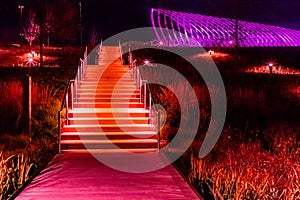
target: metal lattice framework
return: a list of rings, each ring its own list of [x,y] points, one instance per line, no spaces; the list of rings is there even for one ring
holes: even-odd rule
[[[153,26],[158,40],[161,45],[178,46],[192,46],[213,47],[230,47],[236,45],[235,36],[235,20],[231,19],[221,18],[196,14],[187,13],[158,9],[152,9],[151,16]],[[239,21],[238,28],[238,43],[240,47],[293,47],[300,46],[300,31],[280,27],[249,22]]]

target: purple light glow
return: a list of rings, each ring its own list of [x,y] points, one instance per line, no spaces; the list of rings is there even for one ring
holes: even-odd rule
[[[144,63],[146,65],[150,63],[150,61],[149,60],[145,60]]]
[[[213,47],[231,47],[236,43],[235,38],[235,21],[231,19],[213,17],[209,16],[158,9],[152,9],[151,18],[153,27],[158,27],[158,29],[154,29],[158,40],[159,41],[170,46],[192,46]],[[239,21],[239,47],[293,47],[300,46],[300,31],[280,27],[261,24],[250,22]]]

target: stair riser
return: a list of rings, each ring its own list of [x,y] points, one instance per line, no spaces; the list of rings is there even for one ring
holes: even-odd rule
[[[126,143],[122,144],[123,143],[119,144],[114,144],[117,146],[122,149],[126,149],[143,148],[157,148],[157,143],[144,143],[134,144],[136,143],[130,144]],[[61,147],[63,150],[66,149],[86,149],[86,147],[85,145],[81,143],[82,144],[62,144]],[[101,144],[94,144],[92,145],[87,145],[88,149],[110,149],[111,147],[111,145]]]
[[[124,135],[110,135],[106,136],[102,135],[95,136],[97,135],[86,135],[82,136],[76,135],[62,135],[61,138],[62,142],[64,140],[93,140],[97,141],[102,140],[107,140],[107,138],[111,140],[121,140],[138,139],[142,139],[140,138],[149,139],[155,139],[157,138],[156,135],[138,135],[134,136],[128,135],[122,134]]]
[[[111,79],[113,78],[118,79],[116,78],[121,79],[119,78],[128,79],[132,79],[132,78],[131,74],[127,73],[123,73],[111,72],[106,72],[102,73],[98,72],[96,73],[92,73],[86,74],[85,73],[84,78],[104,78],[106,77]]]
[[[123,98],[115,99],[112,100],[107,98],[108,99],[95,99],[91,98],[87,99],[89,98],[84,99],[80,98],[79,97],[78,102],[94,102],[98,103],[102,102],[104,103],[113,102],[115,103],[120,102],[124,102],[139,103],[139,99],[131,99],[129,101],[127,97],[127,99]]]
[[[136,86],[131,84],[129,85],[106,85],[108,86],[104,85],[82,85],[81,84],[80,89],[86,90],[85,89],[89,90],[90,88],[90,90],[95,89],[103,89],[112,91],[113,90],[117,88],[118,89],[124,90],[126,89],[131,91],[136,89]]]
[[[121,79],[121,77],[109,76],[98,76],[96,77],[84,77],[83,81],[100,81],[105,83],[105,82],[109,83],[113,83],[117,81],[120,82],[133,82],[133,79],[130,77],[125,77]]]
[[[117,120],[112,119],[106,120],[101,119],[97,120],[81,120],[75,119],[77,120],[69,120],[69,124],[71,125],[76,124],[80,125],[89,124],[104,124],[102,125],[109,124],[117,124],[115,123],[122,124],[132,124],[130,123],[139,124],[148,124],[149,122],[150,121],[146,119],[144,120],[121,120],[115,119]]]
[[[65,127],[63,128],[63,132],[95,132],[103,130],[101,131],[106,132],[123,132],[121,131],[128,132],[136,132],[140,131],[142,132],[153,131],[153,128],[141,127],[137,127],[131,126],[133,127],[122,127],[124,128],[116,127],[102,127],[101,129],[97,127],[89,127],[91,128],[85,127],[79,127],[75,128],[71,127]]]
[[[113,103],[111,104],[74,104],[74,108],[143,108],[143,105],[141,104],[119,104]]]
[[[84,79],[84,81],[88,82],[92,82],[94,83],[93,86],[95,83],[100,86],[103,85],[109,85],[107,84],[116,85],[135,85],[135,82],[132,80],[115,79],[108,78],[102,79],[101,80],[97,78],[96,79],[92,79],[88,78],[90,79]]]
[[[149,117],[149,113],[129,113],[131,114],[125,113],[113,113],[115,114],[111,113],[80,113],[72,114],[74,113],[69,113],[69,117],[72,118],[77,117],[81,118],[86,117],[92,118],[93,117],[103,117],[103,118],[107,117],[111,118],[116,116],[119,117],[128,117],[128,115],[132,117]]]
[[[127,70],[101,70],[103,71],[99,70],[91,70],[87,72],[86,71],[85,76],[92,75],[96,75],[94,76],[101,75],[114,75],[131,77],[131,73],[130,75],[129,70],[125,71]]]
[[[80,89],[77,91],[78,93],[79,94],[92,93],[94,92],[99,94],[106,93],[111,94],[115,93],[113,94],[132,93],[139,94],[140,92],[139,90],[135,90],[123,89],[116,88],[108,89],[102,89],[98,88],[96,89]]]
[[[126,94],[113,94],[115,95],[109,94],[89,94],[81,93],[83,94],[78,94],[78,98],[82,98],[80,97],[87,98],[103,98],[107,99],[112,97],[121,98],[139,98],[139,94],[135,94],[129,95],[125,93]]]

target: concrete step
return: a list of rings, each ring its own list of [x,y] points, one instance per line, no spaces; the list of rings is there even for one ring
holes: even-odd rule
[[[78,98],[107,98],[115,97],[120,98],[139,98],[139,93],[127,93],[123,92],[125,93],[113,93],[115,94],[107,93],[95,93],[97,94],[90,93],[80,93],[78,94]]]
[[[79,94],[80,93],[89,93],[93,92],[100,93],[112,93],[110,94],[115,93],[132,93],[130,92],[138,93],[141,91],[137,90],[131,90],[127,88],[118,88],[118,86],[117,86],[114,88],[106,89],[100,88],[100,85],[99,87],[92,89],[83,89],[81,88],[77,90]]]
[[[90,118],[97,117],[110,117],[108,118],[115,117],[149,117],[149,113],[143,112],[130,112],[125,113],[121,112],[117,112],[117,111],[113,113],[112,112],[108,112],[102,111],[103,112],[98,111],[92,112],[84,112],[86,111],[79,112],[73,113],[75,112],[69,111],[68,116],[68,117],[73,118],[77,117],[81,118],[90,117]],[[86,108],[84,109],[88,109],[90,108]],[[95,108],[95,110],[97,109],[99,108]],[[117,107],[116,110],[118,109]],[[104,109],[103,107],[102,109]]]
[[[123,149],[142,148],[153,148],[157,147],[157,139],[130,139],[128,140],[61,140],[61,148],[64,149],[87,149],[85,148],[92,149],[112,149],[112,144],[113,144]]]
[[[82,86],[89,86],[93,85],[94,87],[94,85],[105,86],[109,85],[110,87],[111,85],[118,86],[130,86],[135,85],[135,82],[134,81],[122,82],[120,83],[122,84],[118,84],[116,85],[113,81],[113,83],[110,81],[104,82],[106,81],[101,81],[101,85],[99,85],[99,80],[94,80],[96,81],[83,81],[79,82],[79,89]]]
[[[148,124],[149,120],[149,118],[147,117],[135,117],[130,118],[120,117],[105,117],[107,118],[101,117],[86,117],[84,118],[70,118],[68,119],[70,125],[79,124],[111,124],[115,123],[124,124],[131,124],[129,123],[138,124]]]
[[[111,89],[109,90],[116,89],[127,89],[131,91],[135,89],[136,89],[136,86],[134,84],[122,85],[124,84],[112,85],[100,85],[96,84],[92,85],[92,84],[89,85],[85,84],[81,84],[79,89],[97,89],[95,88],[100,89]]]
[[[63,128],[63,132],[97,132],[101,131],[106,132],[143,132],[154,131],[154,127],[150,125],[146,124],[117,124],[119,125],[113,124],[86,124],[82,125],[78,124],[73,124],[75,125],[65,125]]]
[[[84,97],[80,97],[82,98],[78,98],[78,103],[85,103],[83,102],[92,103],[108,103],[115,102],[113,103],[122,102],[139,103],[139,98],[129,98],[124,97],[114,98],[116,97],[112,98],[94,98]]]
[[[88,149],[90,150],[84,149],[63,149],[61,152],[65,154],[78,154],[82,153],[84,154],[88,153],[97,154],[103,154],[114,153],[112,154],[119,153],[117,154],[124,153],[129,153],[127,152],[136,153],[141,153],[156,152],[157,150],[157,148],[137,148],[129,149],[131,148],[128,148],[124,149]]]
[[[142,108],[145,106],[141,103],[137,103],[119,102],[108,102],[102,103],[96,102],[88,102],[90,103],[84,102],[85,103],[81,102],[77,103],[74,103],[74,108]]]
[[[105,132],[107,133],[99,132],[64,132],[61,136],[61,140],[108,140],[106,139],[113,140],[121,140],[140,139],[156,139],[157,137],[156,132],[152,132],[148,131],[150,132],[127,132],[129,133],[123,132]]]
[[[103,81],[103,84],[110,83],[115,83],[119,82],[124,83],[122,82],[127,83],[134,83],[134,80],[130,78],[126,78],[112,77],[85,77],[84,76],[83,81],[92,82],[97,82],[101,81],[101,85]]]
[[[85,73],[84,78],[91,78],[108,77],[125,78],[129,78],[131,79],[132,77],[129,71],[127,74],[127,72],[123,73],[124,72],[113,72],[109,71],[111,72],[100,72],[90,73],[92,72],[88,73]]]

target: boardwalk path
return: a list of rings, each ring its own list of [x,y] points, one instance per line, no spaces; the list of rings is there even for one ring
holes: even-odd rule
[[[200,199],[196,194],[179,174],[172,165],[157,171],[148,173],[136,174],[122,172],[109,168],[101,163],[88,153],[65,153],[56,156],[48,165],[19,196],[17,199],[77,199],[90,199],[113,200],[124,200],[161,199],[166,200],[170,199],[179,200],[189,200]]]

